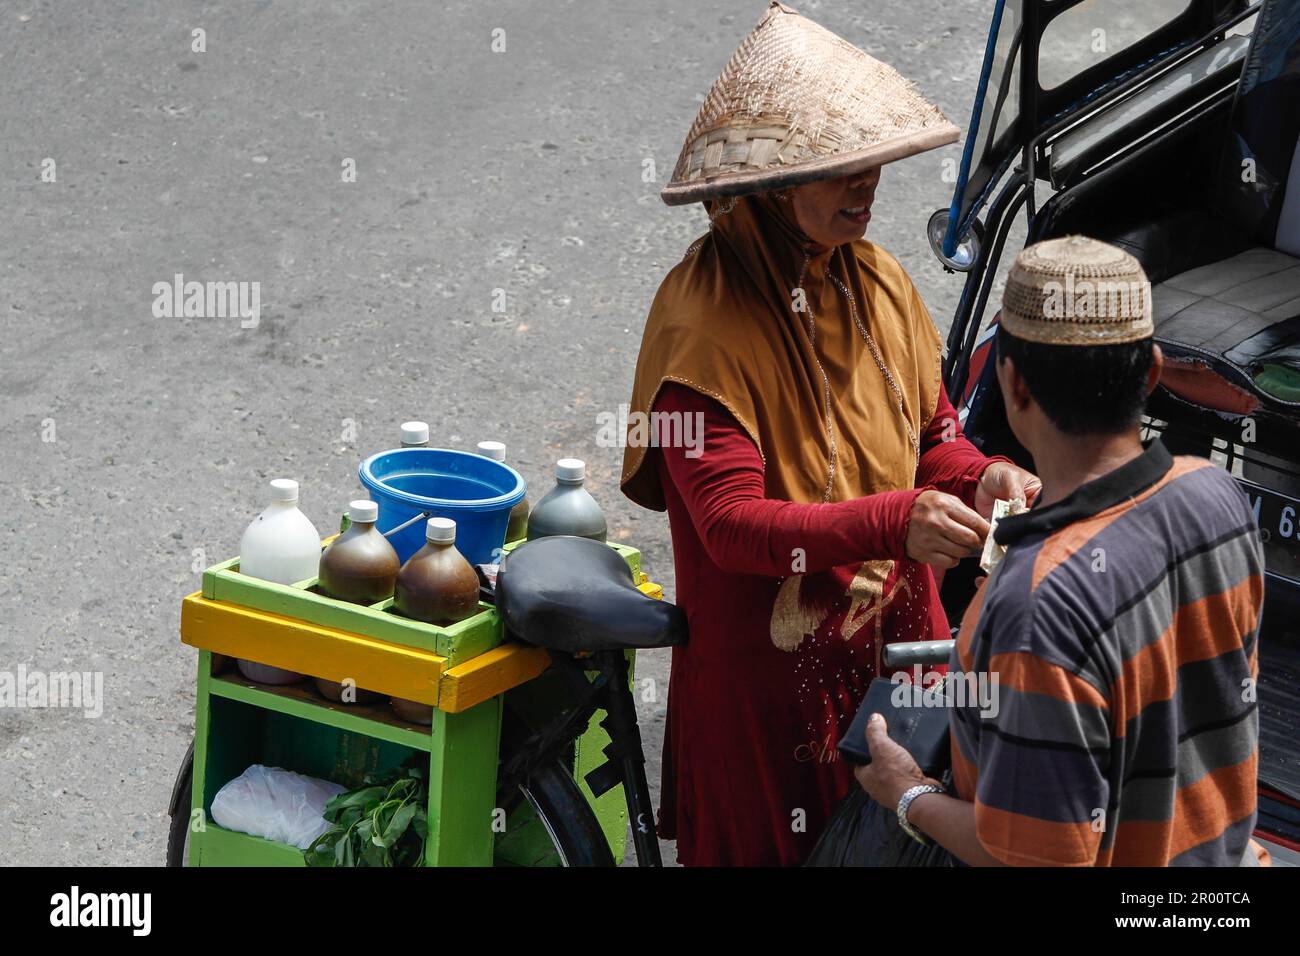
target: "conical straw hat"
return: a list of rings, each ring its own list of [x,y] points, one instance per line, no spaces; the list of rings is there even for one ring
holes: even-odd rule
[[[1018,254],[1007,277],[1000,322],[1006,331],[1020,340],[1057,345],[1110,345],[1136,341],[1153,336],[1151,286],[1137,259],[1119,247],[1087,237],[1075,235],[1043,241],[1027,247]]]
[[[893,69],[776,1],[742,43],[708,93],[688,135],[671,180],[660,196],[670,205],[764,191],[851,174],[957,141],[960,131]]]

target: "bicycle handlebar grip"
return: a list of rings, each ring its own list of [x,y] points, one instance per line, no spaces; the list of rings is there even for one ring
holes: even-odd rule
[[[902,669],[912,667],[916,665],[931,666],[947,663],[955,645],[955,640],[948,640],[894,643],[884,646],[882,654],[882,662],[885,667],[891,669]]]

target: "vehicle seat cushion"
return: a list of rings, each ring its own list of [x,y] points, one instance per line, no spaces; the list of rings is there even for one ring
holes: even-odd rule
[[[1234,256],[1171,277],[1153,288],[1153,316],[1158,338],[1226,355],[1266,330],[1300,316],[1300,259],[1271,248],[1255,247]],[[1259,358],[1267,349],[1249,349],[1246,361]],[[1276,346],[1293,344],[1279,341]]]

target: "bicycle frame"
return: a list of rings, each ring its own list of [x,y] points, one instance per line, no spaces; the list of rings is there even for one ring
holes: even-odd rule
[[[596,798],[623,783],[639,867],[661,867],[662,861],[653,824],[653,811],[644,769],[645,757],[630,688],[628,658],[624,651],[603,651],[582,658],[552,650],[552,668],[562,676],[571,696],[571,703],[556,713],[548,723],[531,734],[502,764],[499,787],[512,790],[526,780],[534,770],[558,758],[586,730],[592,717],[600,710],[606,711],[600,725],[609,733],[610,743],[603,749],[608,761],[586,775],[585,780]]]

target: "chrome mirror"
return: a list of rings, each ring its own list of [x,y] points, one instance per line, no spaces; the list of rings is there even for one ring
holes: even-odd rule
[[[927,227],[927,235],[932,252],[949,271],[968,272],[973,268],[978,258],[983,231],[982,225],[977,219],[965,236],[961,238],[953,255],[948,257],[943,251],[943,242],[949,226],[949,209],[945,207],[938,210],[930,217]]]

